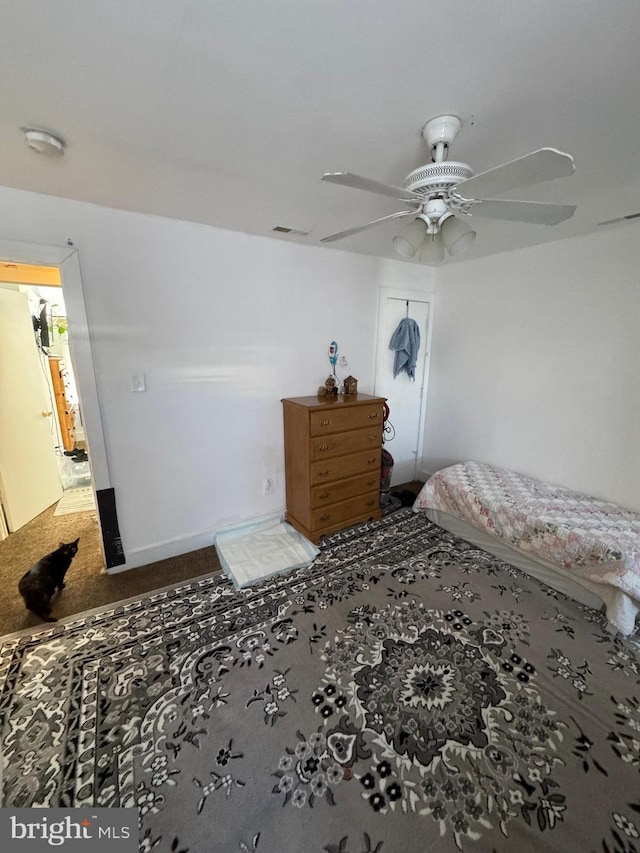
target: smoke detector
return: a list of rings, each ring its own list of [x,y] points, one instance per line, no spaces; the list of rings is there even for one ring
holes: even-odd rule
[[[47,131],[34,128],[23,128],[26,144],[31,148],[40,154],[48,156],[60,156],[64,153],[65,145],[62,139]]]

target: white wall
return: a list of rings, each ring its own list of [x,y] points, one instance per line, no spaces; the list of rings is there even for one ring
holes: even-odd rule
[[[501,465],[640,510],[640,373],[640,232],[635,224],[591,235],[442,268],[436,278],[437,318],[434,330],[424,448],[423,467],[426,473],[467,458]]]
[[[376,318],[379,286],[416,283],[417,273],[412,265],[299,245],[168,219],[137,214],[0,187],[0,239],[63,246],[71,239],[78,250],[111,480],[115,491],[127,568],[211,544],[214,531],[223,525],[284,509],[283,451],[281,397],[313,394],[330,372],[327,352],[330,340],[337,340],[362,393],[373,391]],[[135,371],[145,372],[147,393],[131,393],[130,375]],[[261,484],[267,475],[274,483],[274,494],[264,497]],[[70,331],[73,337],[73,317],[69,306]]]

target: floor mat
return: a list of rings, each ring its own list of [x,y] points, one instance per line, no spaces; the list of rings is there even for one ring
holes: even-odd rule
[[[96,511],[95,499],[92,487],[80,487],[66,490],[55,509],[53,515],[57,516],[89,511]]]
[[[275,519],[270,519],[266,521],[241,525],[222,531],[215,536],[215,547],[224,571],[237,588],[245,588],[266,578],[309,565],[320,551],[288,523]]]

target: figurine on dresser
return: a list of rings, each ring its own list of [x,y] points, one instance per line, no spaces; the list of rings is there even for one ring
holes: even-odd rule
[[[338,397],[338,389],[336,380],[334,376],[329,376],[326,381],[324,385],[319,387],[317,393],[319,397],[331,396]]]

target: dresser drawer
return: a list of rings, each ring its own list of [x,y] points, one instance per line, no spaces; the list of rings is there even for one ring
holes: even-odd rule
[[[324,436],[315,437],[311,439],[311,460],[313,461],[345,455],[369,448],[376,448],[382,445],[382,433],[380,427],[370,427],[366,429],[353,430],[342,433],[335,433]]]
[[[311,530],[328,527],[348,521],[353,518],[365,516],[369,513],[376,513],[379,509],[379,491],[375,491],[326,507],[318,508],[312,512]]]
[[[312,462],[310,466],[310,485],[314,486],[332,481],[350,477],[363,473],[374,471],[380,474],[381,456],[381,446],[373,449],[340,457]]]
[[[370,404],[372,405],[353,406],[342,409],[338,408],[329,408],[325,411],[315,411],[310,413],[310,436],[317,436],[357,429],[378,424],[382,425],[383,419],[383,410],[381,404]]]
[[[311,505],[313,509],[335,503],[369,492],[373,489],[379,489],[380,483],[380,473],[376,470],[366,474],[344,480],[313,487],[311,491]]]

